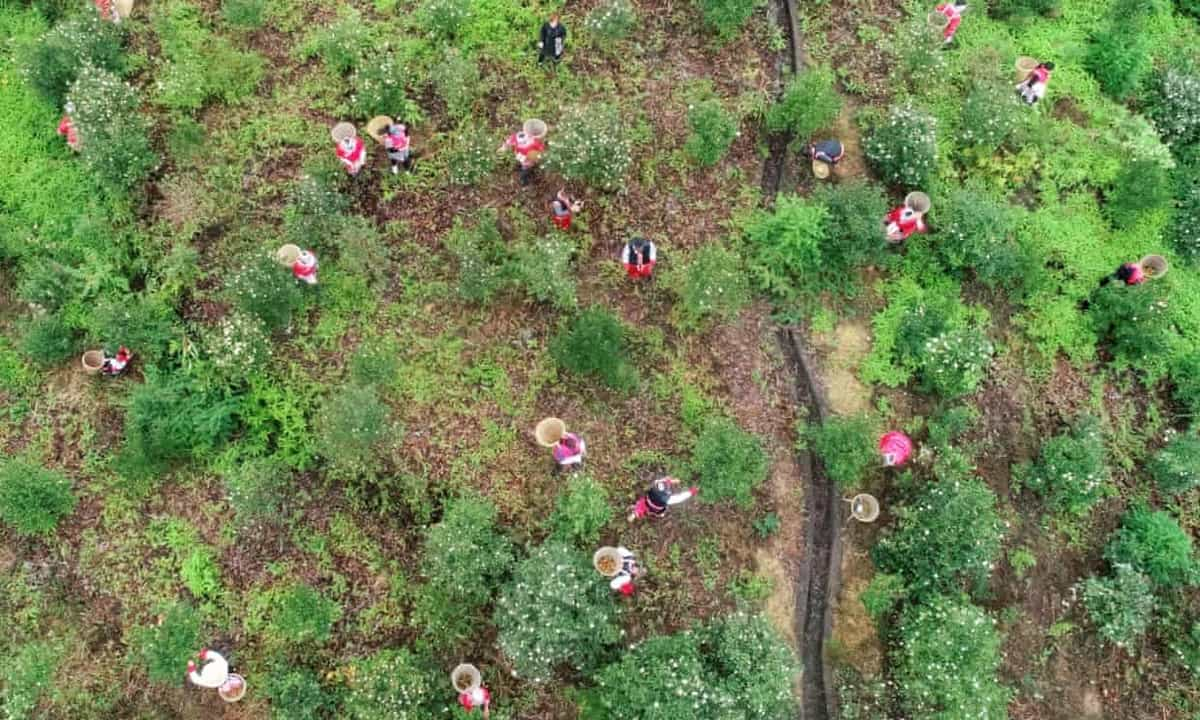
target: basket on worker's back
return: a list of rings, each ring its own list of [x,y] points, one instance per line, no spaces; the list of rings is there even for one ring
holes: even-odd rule
[[[121,19],[127,18],[131,15],[134,5],[134,0],[114,0],[113,5],[116,11]]]
[[[932,28],[939,31],[943,30],[948,26],[950,19],[948,16],[935,10],[930,12],[927,17],[927,24]]]
[[[457,666],[452,670],[451,675],[452,685],[458,693],[470,692],[479,687],[482,682],[481,672],[473,665],[464,663]]]
[[[380,115],[373,118],[366,124],[366,132],[378,143],[383,144],[385,135],[389,126],[393,124],[393,119],[387,116]]]
[[[546,123],[539,119],[530,119],[524,122],[522,129],[526,134],[539,139],[544,138],[548,131],[548,127]]]
[[[1159,255],[1146,255],[1138,263],[1141,267],[1147,279],[1155,279],[1167,273],[1168,269],[1168,264],[1165,258]]]
[[[615,577],[619,572],[622,565],[622,559],[620,553],[616,548],[609,546],[604,546],[595,551],[593,558],[593,566],[600,574],[609,577]]]
[[[564,421],[560,419],[552,417],[548,417],[539,422],[535,428],[534,432],[535,440],[541,445],[545,447],[554,447],[568,431]]]

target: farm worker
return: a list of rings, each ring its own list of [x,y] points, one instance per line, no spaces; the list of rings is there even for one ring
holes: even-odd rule
[[[498,150],[502,151],[512,148],[517,164],[521,186],[528,185],[531,174],[536,166],[541,153],[545,150],[545,145],[542,140],[521,130],[508,137]]]
[[[1044,96],[1051,73],[1055,66],[1053,62],[1044,62],[1037,65],[1022,82],[1015,86],[1018,92],[1026,103],[1032,105]]]
[[[391,173],[398,174],[401,165],[407,170],[411,170],[411,144],[406,125],[402,123],[395,123],[387,126],[383,139],[383,144],[391,164]]]
[[[125,369],[132,357],[132,353],[124,346],[120,346],[115,356],[105,356],[102,362],[102,372],[108,375],[113,376],[121,374]]]
[[[317,259],[311,251],[307,250],[303,250],[297,259],[293,264],[292,269],[294,277],[310,285],[316,285],[318,281],[317,275],[318,263]]]
[[[103,20],[110,20],[115,24],[120,24],[121,18],[114,0],[95,0],[95,5],[99,13],[99,17]]]
[[[630,509],[628,520],[631,522],[637,519],[649,516],[658,517],[665,515],[669,507],[686,501],[699,494],[699,487],[693,486],[682,492],[672,492],[675,486],[679,485],[680,481],[673,477],[664,477],[656,481],[635,503]]]
[[[882,456],[885,466],[890,467],[903,465],[911,455],[913,447],[910,438],[902,432],[896,431],[890,431],[881,437],[879,443],[879,450]]]
[[[654,243],[642,237],[635,237],[624,246],[621,255],[621,261],[624,266],[628,276],[633,279],[646,278],[651,276],[657,258],[656,247]]]
[[[586,445],[583,439],[574,433],[566,432],[553,448],[552,454],[558,468],[572,467],[581,465],[586,454]]]
[[[835,139],[830,139],[813,142],[809,144],[809,153],[811,158],[816,161],[823,162],[829,165],[836,165],[844,157],[845,151],[843,144],[839,141]]]
[[[897,243],[905,240],[915,232],[922,233],[927,232],[927,227],[923,220],[923,215],[905,204],[894,209],[885,217],[884,222],[886,238],[889,242]]]
[[[573,214],[582,211],[583,203],[577,199],[573,199],[566,194],[564,189],[560,189],[550,204],[552,223],[562,231],[567,231],[571,225]]]
[[[64,114],[57,128],[57,133],[64,137],[69,148],[77,152],[80,150],[80,143],[77,130],[74,125],[71,116],[75,112],[75,107],[73,103],[69,102],[65,104]]]
[[[476,708],[481,708],[483,716],[486,720],[490,715],[490,692],[481,685],[470,690],[463,692],[459,695],[459,703],[468,713]]]
[[[621,558],[621,565],[620,569],[610,582],[611,589],[625,596],[632,596],[635,590],[634,579],[641,575],[642,571],[636,560],[634,553],[622,546],[618,546],[616,549]]]
[[[364,142],[359,136],[353,135],[337,142],[335,149],[337,156],[351,176],[356,176],[365,163],[366,157]]]
[[[962,14],[967,8],[967,2],[958,3],[952,2],[937,5],[935,11],[945,16],[948,21],[943,31],[944,41],[945,45],[951,43],[962,20]]]
[[[556,63],[560,61],[565,51],[566,29],[560,22],[559,14],[555,13],[550,16],[549,20],[542,25],[538,44],[539,52],[539,64],[550,58]]]
[[[1127,286],[1137,285],[1145,281],[1146,277],[1141,265],[1137,263],[1125,263],[1118,267],[1116,271],[1110,275],[1106,275],[1100,282],[1101,287],[1108,285],[1114,279],[1121,281]]]
[[[205,664],[198,670],[195,661],[189,660],[187,665],[188,679],[196,686],[206,688],[219,688],[225,684],[230,676],[228,663],[222,655],[212,650],[202,649],[197,656],[200,661]]]

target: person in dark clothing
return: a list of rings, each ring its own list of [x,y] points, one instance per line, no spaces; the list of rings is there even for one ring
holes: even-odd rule
[[[1099,283],[1101,287],[1106,286],[1114,279],[1122,282],[1124,285],[1129,286],[1140,284],[1145,281],[1145,273],[1139,264],[1135,263],[1124,263],[1113,273],[1102,278]]]
[[[845,151],[843,144],[834,138],[830,140],[823,140],[810,143],[809,148],[810,157],[814,160],[826,163],[830,165],[835,165],[844,157]]]
[[[565,27],[560,22],[558,13],[551,15],[548,21],[543,24],[540,31],[540,38],[538,43],[539,53],[539,63],[543,62],[548,59],[552,60],[556,63],[560,61],[565,51],[565,44],[567,32]]]
[[[671,477],[663,477],[656,481],[630,508],[628,519],[631,523],[638,519],[648,517],[661,517],[665,515],[670,507],[686,501],[699,494],[699,487],[693,486],[681,492],[674,492],[675,487],[681,484],[677,478]]]

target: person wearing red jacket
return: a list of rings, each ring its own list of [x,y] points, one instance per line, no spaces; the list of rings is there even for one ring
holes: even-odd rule
[[[582,202],[567,195],[564,189],[560,189],[550,204],[552,222],[560,230],[565,231],[569,230],[574,214],[580,212],[583,206]]]
[[[106,356],[102,362],[102,372],[107,375],[112,376],[116,376],[123,373],[132,357],[132,353],[124,346],[120,346],[115,356]]]
[[[335,151],[337,156],[351,176],[356,176],[365,163],[366,157],[364,143],[361,137],[355,135],[344,138],[335,145]]]
[[[318,261],[314,254],[308,250],[303,250],[297,259],[293,264],[292,269],[295,278],[310,285],[316,285],[318,282],[317,272],[318,266]]]
[[[657,258],[657,251],[654,243],[642,237],[635,237],[622,248],[621,261],[630,279],[639,279],[651,277]]]
[[[470,712],[477,708],[482,709],[482,714],[485,719],[490,717],[490,692],[481,685],[459,694],[459,703],[466,711]]]
[[[948,21],[943,31],[944,43],[948,44],[952,42],[962,19],[962,14],[967,8],[967,2],[950,2],[940,4],[936,6],[935,11],[945,16]]]
[[[73,103],[68,102],[65,107],[65,112],[59,123],[57,130],[57,134],[64,137],[69,148],[74,151],[80,151],[80,142],[77,130],[74,125],[71,116],[74,112],[75,108]]]
[[[545,150],[545,144],[541,139],[521,130],[508,137],[498,150],[502,152],[507,149],[511,149],[517,162],[520,184],[524,186],[528,185],[532,174],[541,155]]]
[[[1017,91],[1027,104],[1032,105],[1039,101],[1044,96],[1052,71],[1055,66],[1053,62],[1044,62],[1037,65],[1022,82],[1016,86]]]
[[[898,243],[905,240],[914,233],[926,233],[928,228],[923,219],[923,215],[905,204],[892,210],[884,219],[884,227],[887,240],[892,243]]]
[[[642,569],[638,564],[634,553],[623,546],[615,548],[621,559],[621,567],[609,583],[612,590],[626,597],[632,596],[635,591],[634,580],[642,574]]]
[[[392,174],[398,174],[400,165],[407,171],[411,169],[411,142],[407,130],[407,126],[403,123],[394,123],[387,127],[383,136],[383,144],[391,164],[391,170]]]

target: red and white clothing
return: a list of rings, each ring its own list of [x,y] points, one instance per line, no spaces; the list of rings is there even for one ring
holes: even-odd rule
[[[318,261],[314,254],[310,251],[304,250],[293,264],[292,269],[294,277],[310,285],[315,285],[318,281],[317,275]]]
[[[1141,265],[1137,263],[1126,263],[1114,274],[1128,286],[1140,284],[1146,280],[1146,275]]]
[[[554,447],[552,454],[559,466],[581,465],[586,454],[586,445],[583,439],[573,433],[567,432]]]
[[[114,0],[95,0],[95,5],[99,13],[99,17],[103,20],[109,20],[115,23],[120,23],[121,19],[117,8],[115,4]]]
[[[634,553],[622,546],[615,548],[621,558],[621,566],[618,572],[610,582],[610,589],[630,597],[634,591],[633,580],[641,574],[641,570],[637,563]]]
[[[1027,77],[1024,81],[1016,86],[1018,91],[1026,103],[1034,104],[1044,96],[1052,71],[1043,64],[1039,64]]]
[[[230,677],[228,662],[223,656],[213,650],[203,650],[197,655],[204,664],[198,671],[193,660],[188,662],[188,679],[196,686],[215,689],[222,687]]]
[[[898,431],[892,431],[885,434],[880,438],[879,447],[885,466],[891,467],[903,465],[911,455],[913,447],[911,439],[903,433]]]
[[[915,232],[920,233],[927,233],[927,227],[923,220],[923,214],[917,212],[905,204],[890,211],[884,220],[887,239],[892,242],[897,242],[905,240]]]
[[[481,686],[469,691],[464,692],[459,695],[459,703],[465,710],[470,711],[476,708],[487,709],[490,705],[490,692],[485,688]]]
[[[680,485],[678,478],[664,477],[655,482],[653,486],[633,504],[630,513],[629,520],[639,519],[649,516],[660,517],[666,514],[669,507],[685,502],[698,494],[699,489],[693,486],[682,492],[672,492],[675,486]]]
[[[505,141],[505,145],[513,149],[516,161],[524,169],[530,169],[536,164],[541,153],[545,151],[545,145],[542,140],[521,131],[512,135]]]
[[[65,137],[68,147],[75,151],[80,151],[80,143],[77,131],[69,114],[64,114],[57,128],[57,133],[61,136]]]
[[[550,203],[551,215],[552,221],[557,228],[563,231],[567,231],[569,229],[573,219],[573,214],[582,208],[582,203],[573,200],[561,190]]]
[[[651,276],[657,260],[657,250],[654,242],[639,238],[635,238],[623,247],[621,255],[621,261],[625,268],[628,276],[633,279],[646,278]]]
[[[121,346],[114,357],[105,357],[102,364],[102,372],[109,375],[117,375],[123,372],[132,357],[132,353],[125,347]]]
[[[962,13],[967,7],[966,3],[944,3],[936,6],[935,11],[947,17],[948,23],[944,29],[943,34],[945,43],[951,42],[962,20]]]
[[[390,159],[397,162],[405,162],[408,158],[410,147],[410,140],[407,134],[406,129],[403,125],[394,124],[388,127],[383,139],[383,145]]]
[[[366,156],[364,142],[360,137],[354,136],[340,141],[336,144],[335,149],[337,155],[350,175],[356,175],[361,169],[365,163]]]

